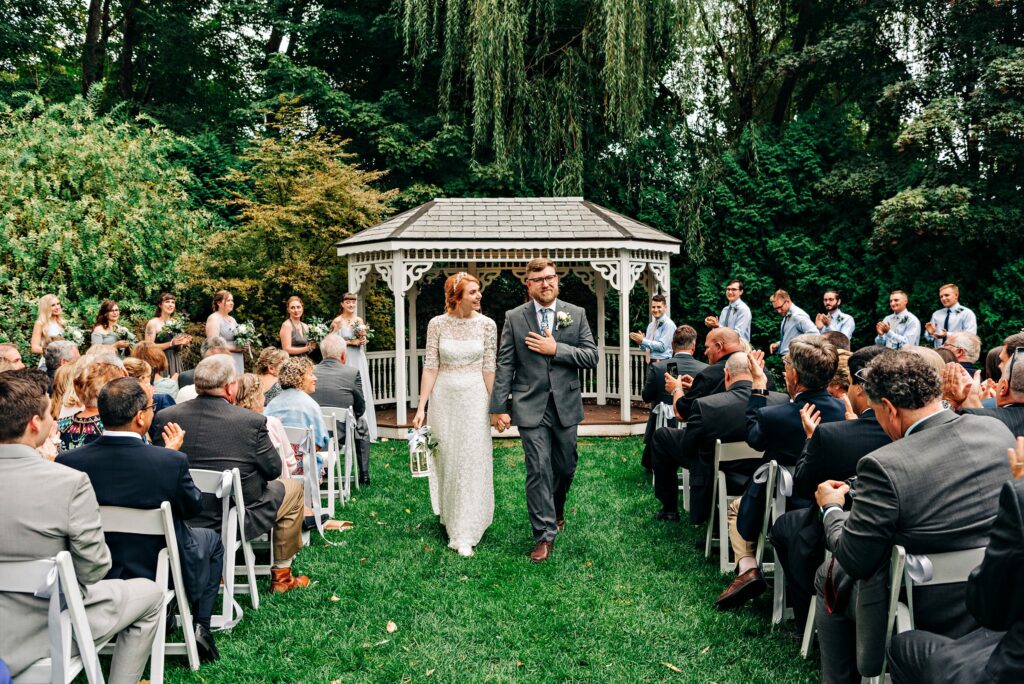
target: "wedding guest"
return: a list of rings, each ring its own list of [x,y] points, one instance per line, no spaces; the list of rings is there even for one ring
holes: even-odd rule
[[[61,340],[54,340],[47,345],[44,354],[44,363],[40,364],[40,368],[46,370],[48,376],[52,382],[55,373],[58,368],[68,364],[73,363],[79,359],[80,355],[78,347],[69,341]]]
[[[358,297],[353,293],[346,293],[342,300],[342,310],[332,323],[331,331],[340,335],[346,342],[346,352],[345,363],[348,367],[356,369],[360,375],[363,393],[366,403],[366,410],[363,417],[368,431],[369,442],[377,441],[378,433],[368,360],[365,352],[368,339],[367,334],[360,334],[359,330],[365,325],[365,321],[357,315]]]
[[[951,363],[957,363],[957,357],[951,348],[943,346],[935,349],[936,353],[940,356],[944,364]]]
[[[839,350],[851,351],[851,342],[849,337],[843,333],[836,331],[826,331],[821,333],[822,339],[832,344]]]
[[[124,360],[125,372],[131,377],[135,378],[144,387],[152,387],[151,379],[153,374],[152,368],[147,362],[142,359],[134,357],[129,357]],[[168,394],[162,393],[154,393],[152,396],[152,401],[154,405],[154,417],[162,410],[176,404],[176,399]]]
[[[273,400],[267,404],[264,412],[265,416],[273,416],[279,418],[283,424],[289,427],[312,428],[316,449],[324,449],[328,447],[329,434],[319,406],[310,395],[316,390],[317,382],[313,364],[307,357],[298,357],[287,360],[280,373],[282,392]]]
[[[851,377],[848,366],[848,361],[851,355],[850,351],[845,349],[837,348],[838,360],[838,366],[836,372],[830,381],[827,390],[831,396],[841,400],[846,396],[851,385]]]
[[[234,308],[234,302],[232,294],[225,290],[220,290],[215,293],[213,301],[214,312],[206,319],[205,334],[208,339],[216,337],[224,341],[234,363],[238,374],[244,373],[244,350],[235,344],[235,337],[238,325],[234,317],[230,315]]]
[[[301,320],[304,313],[304,306],[302,300],[297,296],[291,296],[287,302],[288,318],[282,323],[279,335],[282,349],[292,356],[300,356],[308,354],[316,348],[317,344],[309,339],[309,326]]]
[[[74,379],[79,370],[76,362],[59,367],[54,375],[52,386],[52,396],[51,411],[54,419],[59,420],[73,416],[84,408],[74,391]]]
[[[129,347],[131,343],[126,339],[121,339],[117,332],[120,315],[120,309],[118,304],[111,300],[104,300],[101,304],[90,339],[92,345],[111,345],[120,352]]]
[[[195,369],[190,369],[179,374],[177,379],[178,393],[175,399],[178,403],[196,398],[197,394],[194,384]],[[212,336],[204,339],[200,349],[202,358],[206,358],[218,354],[234,356],[228,342],[219,336]]]
[[[103,386],[111,381],[125,376],[124,370],[120,367],[98,359],[90,361],[84,360],[80,369],[74,379],[74,391],[84,408],[70,417],[57,422],[61,443],[60,451],[65,451],[89,444],[100,436],[103,430],[103,426],[98,409],[98,395]]]
[[[727,283],[725,290],[725,296],[728,302],[718,317],[712,315],[705,318],[705,324],[712,329],[720,327],[730,328],[736,331],[740,338],[749,342],[752,319],[750,309],[741,299],[744,289],[742,280],[734,279]]]
[[[948,349],[955,355],[955,361],[963,366],[972,376],[978,369],[975,364],[979,359],[981,352],[981,339],[975,334],[967,332],[949,332],[942,347]]]
[[[9,343],[2,343],[0,346],[0,372],[11,370],[19,370],[25,367],[19,349],[15,344]]]
[[[366,408],[359,371],[345,365],[346,347],[345,339],[336,334],[331,334],[324,338],[320,346],[323,359],[314,369],[316,380],[316,388],[311,397],[322,407],[351,408],[357,420],[354,431],[355,439],[355,449],[360,485],[368,485],[370,480],[369,471],[370,446],[368,439],[368,428],[363,418]]]
[[[925,324],[925,338],[936,347],[942,346],[953,332],[964,332],[977,335],[977,322],[974,312],[959,303],[959,290],[956,284],[948,283],[940,287],[938,293],[942,307],[934,312],[929,322]]]
[[[286,478],[297,473],[298,468],[294,450],[288,440],[288,436],[280,419],[275,416],[265,416],[267,421],[267,429],[271,440],[281,459],[282,466],[281,477]],[[263,415],[266,404],[265,399],[258,376],[246,372],[239,381],[238,392],[235,399],[235,405]]]
[[[142,360],[149,364],[152,371],[151,382],[153,386],[154,394],[166,394],[174,398],[178,395],[177,376],[167,377],[167,356],[160,351],[159,344],[150,342],[141,342],[132,347],[131,356]]]
[[[819,334],[818,330],[805,311],[793,303],[787,291],[778,288],[770,299],[772,307],[782,318],[779,331],[779,341],[770,344],[770,353],[777,353],[784,358],[789,352],[789,345],[793,339],[802,334]]]
[[[265,397],[265,404],[274,399],[282,390],[278,377],[282,366],[288,360],[289,356],[287,352],[273,347],[269,347],[262,350],[255,364],[254,371],[260,379],[261,388]]]
[[[183,363],[180,357],[180,348],[190,343],[191,336],[183,333],[172,336],[168,333],[162,333],[162,329],[174,316],[176,309],[176,298],[168,292],[159,294],[155,316],[147,322],[145,329],[145,342],[156,344],[166,357],[166,362],[164,366],[172,376],[183,371]]]
[[[676,327],[674,323],[667,315],[667,301],[664,295],[656,294],[651,298],[650,307],[651,321],[647,328],[646,333],[634,332],[629,333],[630,340],[639,345],[645,356],[647,363],[663,360],[672,356],[672,340]]]
[[[102,344],[92,344],[82,356],[86,357],[113,356],[118,357],[118,349],[112,345]]]
[[[990,349],[986,355],[983,374],[985,380],[993,383],[998,382],[1001,376],[1001,364],[1000,355],[1003,349],[1003,344]]]
[[[841,298],[838,290],[827,290],[823,296],[823,304],[824,312],[816,315],[815,320],[815,325],[821,333],[834,332],[843,333],[849,342],[852,338],[855,328],[855,322],[852,316],[841,311]]]
[[[37,309],[37,318],[34,325],[31,337],[30,348],[31,353],[43,356],[46,348],[50,342],[61,339],[67,324],[64,319],[60,300],[56,295],[46,294],[39,299]],[[46,370],[45,359],[41,359],[39,366],[42,370]]]
[[[890,293],[889,302],[892,313],[876,324],[876,333],[875,344],[898,350],[911,346],[919,345],[921,334],[921,327],[919,319],[907,309],[909,299],[905,291],[895,290]]]

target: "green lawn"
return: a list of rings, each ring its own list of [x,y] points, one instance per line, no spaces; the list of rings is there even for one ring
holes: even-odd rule
[[[373,446],[373,486],[360,492],[340,516],[356,523],[353,531],[329,533],[336,546],[314,545],[301,553],[295,567],[317,582],[310,589],[264,599],[260,611],[249,611],[232,633],[217,635],[222,661],[199,671],[203,682],[560,682],[817,682],[817,662],[802,662],[791,624],[774,632],[769,627],[770,597],[764,596],[752,607],[729,615],[715,612],[712,601],[728,580],[692,546],[701,532],[688,525],[657,523],[650,518],[657,508],[649,482],[639,466],[640,438],[580,440],[581,459],[568,505],[567,524],[548,563],[532,566],[527,559],[532,543],[525,506],[523,457],[518,441],[495,441],[496,518],[473,558],[463,559],[445,547],[430,508],[426,481],[410,478],[405,443],[393,441]],[[178,659],[171,659],[169,682],[197,681]],[[390,620],[398,630],[386,632]]]

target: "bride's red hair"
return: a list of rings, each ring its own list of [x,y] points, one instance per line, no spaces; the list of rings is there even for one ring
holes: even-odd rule
[[[479,287],[480,283],[478,278],[466,272],[461,272],[447,278],[444,285],[445,299],[445,308],[447,313],[453,313],[462,299],[469,283],[476,283]]]

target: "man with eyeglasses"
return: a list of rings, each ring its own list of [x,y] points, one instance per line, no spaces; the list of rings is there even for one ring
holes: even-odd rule
[[[1000,379],[996,386],[996,408],[983,408],[979,383],[958,364],[953,363],[947,364],[943,379],[943,393],[945,398],[962,413],[994,417],[1006,424],[1015,436],[1024,436],[1024,333],[1017,333],[1006,338],[1000,356]]]
[[[158,508],[164,500],[171,504],[187,595],[192,606],[197,645],[201,660],[208,663],[220,657],[209,628],[222,574],[224,549],[216,530],[190,527],[184,521],[194,517],[202,510],[202,498],[190,475],[187,457],[179,451],[185,435],[178,425],[170,423],[164,427],[163,438],[169,449],[146,444],[145,439],[154,416],[151,387],[143,387],[134,377],[114,380],[103,387],[98,397],[98,408],[105,428],[103,434],[90,444],[64,453],[56,461],[88,475],[99,504],[142,509]],[[112,565],[107,579],[156,578],[157,560],[164,543],[161,537],[120,533],[106,533],[105,538],[111,553]]]
[[[784,358],[789,352],[789,345],[793,339],[802,334],[819,334],[819,330],[805,311],[793,303],[787,291],[778,288],[770,299],[772,307],[782,318],[779,330],[779,341],[770,344],[770,353],[777,353]]]
[[[726,285],[725,294],[728,303],[722,310],[720,316],[707,316],[704,323],[710,328],[726,327],[735,330],[740,337],[749,342],[750,336],[752,316],[749,308],[741,298],[744,290],[742,281],[734,278]]]

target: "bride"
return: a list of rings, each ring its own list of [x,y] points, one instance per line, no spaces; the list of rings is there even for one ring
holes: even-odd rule
[[[447,278],[444,288],[446,313],[435,317],[429,322],[419,404],[413,423],[416,428],[424,426],[428,398],[430,402],[430,427],[438,443],[434,456],[430,484],[432,507],[447,531],[450,547],[463,556],[470,556],[492,520],[494,507],[491,431],[489,412],[489,397],[494,382],[497,336],[496,323],[479,312],[481,298],[480,281],[472,275],[462,272]]]

